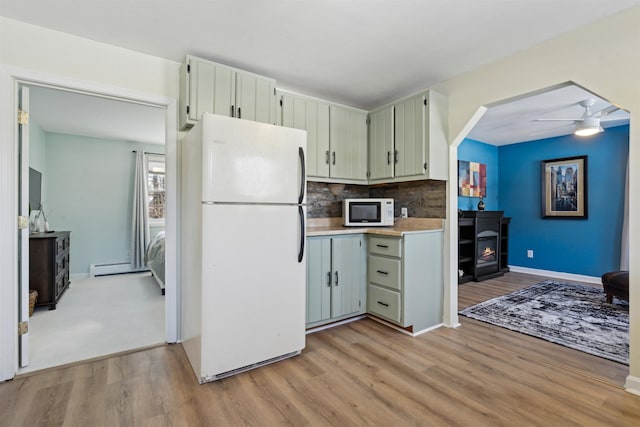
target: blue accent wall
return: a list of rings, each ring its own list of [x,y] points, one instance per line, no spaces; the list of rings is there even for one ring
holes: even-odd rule
[[[470,139],[464,139],[458,148],[458,160],[462,160],[486,164],[487,172],[487,196],[483,200],[485,204],[485,210],[498,210],[499,202],[499,162],[498,147]],[[462,210],[476,210],[480,198],[474,197],[466,197],[458,196],[458,208]]]
[[[606,272],[619,269],[621,234],[623,218],[625,177],[629,146],[629,125],[606,129],[604,133],[582,139],[572,135],[498,147],[499,165],[499,210],[505,210],[505,216],[511,217],[509,247],[509,265],[598,277]],[[587,187],[588,195],[588,219],[541,219],[541,160],[588,155]],[[527,250],[534,250],[534,258],[527,258]]]

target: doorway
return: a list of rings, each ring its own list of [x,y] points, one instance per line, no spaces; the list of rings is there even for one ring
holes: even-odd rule
[[[629,124],[629,113],[619,109],[617,114],[602,114],[600,123],[605,132],[585,139],[573,135],[588,102],[595,112],[615,110],[602,98],[574,84],[557,87],[502,102],[491,107],[467,136],[468,140],[457,147],[458,159],[490,164],[490,157],[480,158],[483,154],[495,152],[494,173],[500,173],[499,188],[496,184],[485,200],[489,210],[504,210],[505,216],[512,218],[509,233],[509,262],[512,274],[499,282],[499,291],[492,288],[492,282],[482,282],[476,285],[460,284],[459,308],[470,305],[470,290],[478,289],[476,303],[519,289],[520,272],[540,282],[552,277],[572,282],[592,284],[602,290],[600,276],[603,272],[620,269],[620,237],[624,236],[623,219],[625,167],[629,151],[629,128],[620,127]],[[588,220],[559,221],[541,218],[541,193],[540,162],[547,159],[569,157],[575,155],[588,155],[591,181],[588,201],[590,205]],[[511,131],[517,131],[522,118],[528,121],[520,127],[530,128],[526,136],[503,138]],[[458,208],[473,210],[478,200],[458,197]],[[499,109],[516,111],[520,117],[496,114]],[[614,179],[614,183],[593,182],[597,180]],[[525,184],[529,176],[535,180],[529,187]],[[496,170],[498,156],[500,160],[500,170]],[[496,196],[500,190],[500,204]],[[579,232],[571,227],[581,227]],[[563,246],[568,243],[570,250]]]
[[[165,146],[167,150],[167,215],[166,222],[167,244],[166,293],[164,309],[163,342],[175,342],[177,338],[177,307],[175,247],[176,233],[177,180],[176,165],[176,139],[175,100],[158,96],[139,94],[132,98],[128,91],[115,88],[106,88],[92,84],[86,84],[81,87],[71,87],[67,84],[61,84],[53,79],[44,85],[41,79],[30,79],[26,76],[14,77],[14,91],[18,91],[21,86],[31,86],[84,96],[94,100],[107,100],[133,106],[141,106],[161,112]],[[101,161],[100,156],[96,156],[95,162]]]

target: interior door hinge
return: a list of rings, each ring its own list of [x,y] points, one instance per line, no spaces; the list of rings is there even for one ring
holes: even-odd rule
[[[20,336],[25,334],[29,332],[29,324],[27,321],[23,321],[18,323],[18,335]]]
[[[28,125],[29,117],[29,113],[20,109],[18,111],[18,123],[21,125]]]
[[[27,229],[29,226],[29,217],[27,216],[18,216],[18,229],[21,230]]]

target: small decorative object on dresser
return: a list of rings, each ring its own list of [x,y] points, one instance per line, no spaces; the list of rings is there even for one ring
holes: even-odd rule
[[[69,274],[70,232],[66,231],[45,233],[31,233],[29,243],[29,288],[37,291],[38,299],[35,306],[48,306],[52,311],[70,283]]]

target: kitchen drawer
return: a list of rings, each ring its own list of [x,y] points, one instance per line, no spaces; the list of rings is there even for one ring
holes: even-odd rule
[[[389,238],[384,237],[370,236],[369,239],[369,253],[372,254],[384,255],[396,257],[401,257],[401,239]]]
[[[401,289],[401,262],[399,259],[382,257],[373,255],[369,255],[368,260],[368,281],[380,285],[399,290]]]
[[[373,285],[369,285],[367,297],[368,303],[368,311],[373,314],[380,316],[395,322],[400,323],[401,315],[401,300],[400,293]]]

